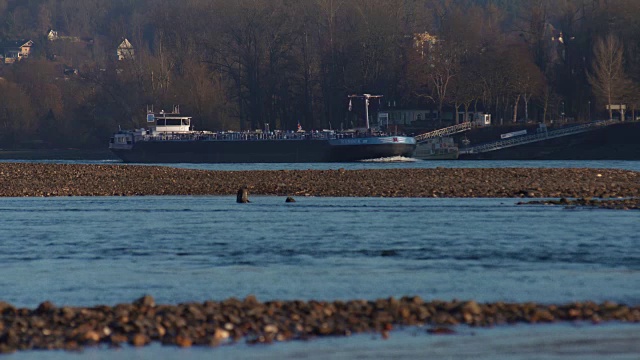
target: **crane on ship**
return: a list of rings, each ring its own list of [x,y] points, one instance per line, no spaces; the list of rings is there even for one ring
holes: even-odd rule
[[[361,99],[365,99],[365,122],[367,130],[371,129],[370,128],[368,110],[370,99],[378,98],[382,98],[384,96],[382,95],[375,95],[367,94],[357,95],[353,94],[355,95],[348,95],[349,101],[349,111],[353,110],[352,109],[352,99],[357,98]]]

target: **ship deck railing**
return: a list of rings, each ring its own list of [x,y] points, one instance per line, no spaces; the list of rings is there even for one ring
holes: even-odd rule
[[[233,141],[254,141],[277,140],[320,140],[337,139],[356,138],[370,136],[391,136],[393,135],[382,133],[376,133],[368,134],[363,132],[359,133],[353,132],[327,132],[319,131],[317,132],[265,132],[261,133],[255,132],[217,132],[213,133],[209,132],[173,133],[147,134],[142,135],[138,141]]]
[[[540,131],[534,134],[515,137],[465,148],[459,150],[460,154],[474,154],[488,152],[530,143],[542,141],[549,139],[562,137],[590,131],[619,122],[618,120],[602,120],[589,123],[552,130]]]

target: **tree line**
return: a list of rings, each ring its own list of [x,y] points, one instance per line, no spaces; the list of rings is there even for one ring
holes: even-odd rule
[[[35,42],[29,59],[0,67],[0,147],[23,146],[33,141],[48,146],[83,147],[104,147],[110,135],[119,128],[143,127],[146,106],[152,103],[156,109],[169,109],[179,103],[183,113],[194,117],[195,128],[215,130],[263,128],[268,123],[271,129],[295,129],[299,122],[305,129],[335,128],[353,126],[363,114],[348,111],[348,94],[368,93],[384,95],[380,108],[422,109],[480,111],[492,114],[494,124],[521,121],[544,122],[563,119],[586,120],[616,115],[605,111],[606,104],[626,104],[629,111],[637,108],[640,78],[640,2],[633,0],[278,0],[82,0],[0,0],[0,40],[30,39]],[[117,61],[116,48],[126,37],[134,47],[134,58]],[[57,41],[49,41],[46,34],[52,29],[62,35]],[[447,119],[436,119],[434,126],[442,126]]]

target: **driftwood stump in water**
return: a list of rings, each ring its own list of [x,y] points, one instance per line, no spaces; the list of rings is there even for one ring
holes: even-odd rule
[[[248,198],[248,189],[246,186],[238,189],[237,196],[237,203],[248,203],[250,202]]]

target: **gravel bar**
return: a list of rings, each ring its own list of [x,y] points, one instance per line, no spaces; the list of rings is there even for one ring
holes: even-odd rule
[[[580,302],[558,305],[546,305],[535,303],[478,303],[474,301],[425,301],[419,297],[413,297],[325,302],[321,301],[278,301],[260,302],[252,295],[242,300],[233,298],[218,302],[186,303],[175,305],[159,305],[148,294],[130,304],[119,304],[115,306],[75,307],[57,307],[49,302],[42,303],[35,309],[16,308],[6,303],[0,303],[0,352],[8,353],[20,350],[50,350],[54,349],[77,350],[87,346],[104,345],[118,347],[123,345],[144,346],[154,342],[182,347],[227,345],[243,341],[249,343],[268,343],[291,340],[303,340],[323,336],[348,336],[355,333],[379,333],[385,339],[394,328],[406,326],[425,326],[427,334],[455,334],[455,325],[463,324],[483,327],[521,323],[585,322],[594,323],[613,321],[632,323],[640,323],[640,306],[632,307],[611,302],[600,303]]]
[[[508,198],[520,197],[537,198],[636,198],[640,196],[640,172],[614,169],[560,168],[498,168],[476,169],[443,168],[427,169],[321,170],[221,171],[185,169],[160,166],[123,165],[96,165],[17,163],[0,163],[0,196],[9,197],[74,196],[130,196],[153,195],[235,195],[240,187],[246,186],[252,195],[357,197],[447,197],[466,198],[473,197]]]

